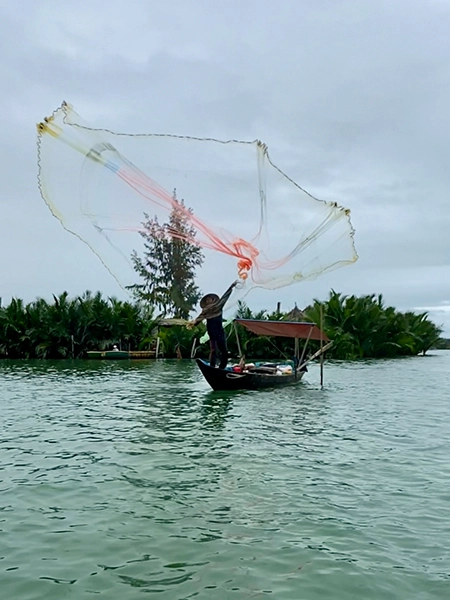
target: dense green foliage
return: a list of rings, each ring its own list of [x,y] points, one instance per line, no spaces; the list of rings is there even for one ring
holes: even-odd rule
[[[142,258],[134,251],[131,258],[135,270],[141,279],[141,283],[130,286],[136,299],[147,302],[167,316],[186,319],[200,298],[201,294],[195,283],[196,268],[202,265],[204,259],[201,249],[195,242],[196,231],[189,223],[187,219],[183,200],[178,201],[174,190],[173,197],[174,202],[168,223],[160,224],[156,217],[152,219],[146,214],[140,234],[144,240],[144,254]]]
[[[87,291],[82,296],[69,300],[67,292],[55,297],[51,305],[41,298],[26,305],[19,299],[13,299],[8,306],[0,309],[0,355],[11,358],[80,358],[89,350],[111,348],[114,343],[125,349],[146,347],[152,341],[152,330],[154,330],[153,311],[137,303],[133,304],[112,298],[104,299],[99,292],[94,295]]]
[[[76,358],[84,356],[88,350],[109,349],[115,343],[123,349],[147,349],[160,335],[161,349],[166,357],[190,357],[194,339],[199,339],[205,331],[205,326],[201,325],[191,331],[182,326],[158,328],[153,309],[141,302],[131,303],[112,298],[106,299],[99,293],[87,293],[71,300],[66,293],[54,298],[53,304],[40,299],[26,305],[19,299],[13,299],[8,306],[0,308],[0,356],[12,358]],[[441,329],[430,321],[425,313],[400,312],[391,307],[385,307],[381,296],[344,296],[332,291],[327,301],[322,303],[317,300],[304,311],[306,319],[320,325],[322,313],[325,333],[335,342],[327,356],[338,359],[377,358],[416,355],[443,344],[439,337]],[[248,359],[279,357],[291,358],[294,352],[293,339],[257,337],[240,326],[239,334],[242,351]],[[279,320],[289,318],[287,314],[263,311],[255,314],[244,304],[240,303],[236,317]],[[237,358],[239,354],[234,329],[231,325],[227,330],[228,343],[231,356]],[[197,345],[196,356],[208,356],[208,344]],[[315,350],[319,344],[311,342],[310,349]]]
[[[307,318],[316,323],[320,323],[322,307],[325,332],[335,343],[327,356],[344,359],[394,357],[423,354],[438,343],[441,329],[428,319],[427,313],[400,312],[392,307],[385,307],[382,295],[353,296],[344,296],[331,290],[328,301],[322,303],[316,300],[305,311]]]
[[[427,313],[400,312],[392,307],[385,307],[382,296],[369,295],[360,297],[347,296],[331,291],[328,299],[323,302],[316,300],[303,311],[305,321],[316,323],[334,343],[327,353],[328,358],[343,359],[378,358],[416,355],[420,353],[425,354],[430,348],[443,347],[440,338],[441,329],[428,319]],[[258,337],[241,328],[239,334],[243,353],[250,358],[292,357],[294,350],[292,340],[284,338],[272,338]],[[254,315],[245,304],[240,304],[237,317],[246,318],[281,320],[286,319],[288,315],[262,311]],[[234,356],[238,355],[234,333],[229,333],[229,347]],[[319,349],[319,343],[310,341],[308,353]]]

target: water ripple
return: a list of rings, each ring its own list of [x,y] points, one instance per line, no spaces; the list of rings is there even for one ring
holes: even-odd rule
[[[266,392],[211,393],[191,362],[164,361],[135,363],[0,361],[0,401],[3,423],[0,441],[0,584],[4,598],[30,599],[103,596],[109,600],[132,600],[142,593],[158,594],[161,600],[246,598],[303,598],[429,600],[448,597],[450,566],[448,515],[450,466],[447,449],[450,436],[450,353],[437,352],[431,357],[392,361],[327,364],[325,390],[319,390],[317,368],[311,368],[307,380],[295,388]]]

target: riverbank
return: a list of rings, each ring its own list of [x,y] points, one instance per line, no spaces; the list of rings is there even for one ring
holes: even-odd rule
[[[159,353],[167,357],[190,357],[195,340],[198,356],[208,356],[207,344],[198,348],[198,342],[205,332],[204,324],[190,330],[182,326],[165,326],[150,305],[122,301],[112,298],[103,298],[101,293],[87,293],[72,299],[66,293],[54,298],[53,304],[40,299],[26,305],[19,299],[13,299],[9,305],[0,308],[0,358],[46,359],[85,358],[89,352],[112,350],[115,344],[121,352],[142,351]],[[249,307],[241,302],[235,316],[248,319],[303,320],[316,323],[334,343],[328,357],[339,359],[381,358],[401,356],[411,356],[426,352],[440,341],[440,328],[429,319],[427,313],[399,312],[394,307],[385,306],[382,296],[345,296],[332,291],[326,301],[316,301],[302,311],[295,309],[286,313],[263,311],[254,314]],[[258,337],[248,331],[241,331],[241,346],[246,356],[258,359],[289,357],[293,354],[292,341],[278,338]],[[227,331],[230,354],[238,356],[239,352],[232,327]]]

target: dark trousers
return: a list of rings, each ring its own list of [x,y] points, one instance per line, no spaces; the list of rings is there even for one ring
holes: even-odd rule
[[[217,353],[220,352],[220,359],[219,368],[223,369],[226,367],[228,360],[228,353],[225,334],[222,322],[222,315],[207,320],[207,329],[210,339],[210,366],[215,367],[217,360]]]
[[[214,339],[210,338],[210,366],[215,367],[217,360],[217,352],[220,351],[220,359],[219,368],[223,369],[227,366],[228,360],[228,353],[226,341],[225,336]]]

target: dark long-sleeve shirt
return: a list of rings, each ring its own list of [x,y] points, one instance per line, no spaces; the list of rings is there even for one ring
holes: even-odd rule
[[[194,321],[194,324],[198,324],[205,319],[210,320],[218,317],[222,317],[222,312],[224,306],[228,300],[235,286],[234,282],[227,290],[220,299],[204,308]]]

